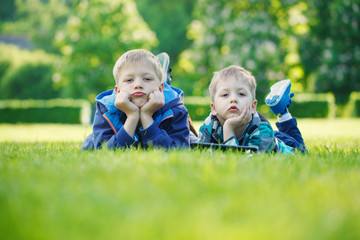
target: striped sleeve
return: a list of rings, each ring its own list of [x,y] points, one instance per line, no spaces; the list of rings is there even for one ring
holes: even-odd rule
[[[264,123],[262,124],[261,124],[250,134],[249,139],[248,146],[255,147],[261,152],[269,152],[274,150],[276,146],[276,144],[274,136],[274,132],[270,124],[268,123]]]

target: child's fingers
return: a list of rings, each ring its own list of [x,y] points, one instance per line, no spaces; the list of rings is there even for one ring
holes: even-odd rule
[[[155,91],[149,94],[149,98],[156,102],[160,102],[163,101],[164,96],[163,95],[160,91]]]
[[[239,120],[240,121],[245,123],[246,121],[246,123],[250,121],[251,119],[251,106],[245,106],[241,114],[240,114],[238,118]]]

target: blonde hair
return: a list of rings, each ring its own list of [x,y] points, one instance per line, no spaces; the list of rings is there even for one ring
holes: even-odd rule
[[[155,72],[157,76],[160,80],[161,83],[163,79],[163,74],[161,65],[159,61],[156,56],[155,56],[150,52],[146,50],[140,49],[134,49],[136,50],[131,50],[126,52],[122,55],[119,58],[116,62],[113,68],[113,74],[116,84],[118,79],[117,79],[122,67],[123,67],[128,64],[138,64],[146,62],[150,63],[154,68]]]
[[[220,80],[222,81],[231,76],[233,76],[237,78],[238,79],[246,80],[248,82],[253,99],[254,101],[255,99],[256,84],[256,80],[254,76],[248,71],[242,67],[240,66],[232,65],[230,66],[225,68],[218,72],[214,72],[214,75],[209,86],[210,98],[211,96],[212,101],[214,101],[214,97],[216,92],[216,88],[218,83]]]

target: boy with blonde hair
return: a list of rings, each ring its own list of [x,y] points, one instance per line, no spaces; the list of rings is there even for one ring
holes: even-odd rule
[[[97,103],[93,126],[93,133],[88,136],[82,146],[83,149],[96,149],[101,148],[103,144],[110,148],[126,148],[139,145],[146,148],[150,145],[157,147],[169,148],[174,147],[189,147],[189,139],[188,111],[183,104],[183,93],[182,91],[167,84],[163,80],[165,74],[159,61],[153,54],[145,50],[137,49],[124,53],[116,62],[113,69],[113,75],[116,83],[114,89],[99,94],[96,98]]]
[[[256,81],[253,75],[245,69],[239,66],[232,65],[214,74],[209,87],[211,99],[211,113],[200,128],[199,133],[198,143],[212,143],[223,144],[231,146],[247,146],[254,147],[260,152],[277,152],[288,153],[298,149],[305,152],[305,145],[297,125],[296,119],[291,117],[290,113],[287,110],[291,103],[291,97],[290,90],[291,84],[290,80],[282,80],[275,84],[271,88],[271,93],[267,96],[266,101],[270,108],[278,117],[277,125],[279,132],[273,130],[266,118],[256,111],[257,103],[255,95],[256,85]]]

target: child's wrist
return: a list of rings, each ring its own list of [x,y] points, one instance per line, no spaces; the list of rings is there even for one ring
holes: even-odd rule
[[[223,134],[224,142],[230,138],[234,136],[234,131],[231,125],[230,124],[226,124],[226,121],[223,127]]]
[[[223,128],[225,132],[225,130],[228,131],[234,131],[234,127],[235,128],[230,122],[231,121],[225,121]]]
[[[140,116],[139,112],[131,112],[133,113],[126,114],[127,118],[127,119],[131,119],[132,121],[137,120],[137,122],[140,118]]]
[[[140,120],[143,128],[144,129],[148,128],[151,124],[152,126],[153,121],[152,116],[151,116],[147,114],[141,114]]]
[[[133,137],[135,133],[135,131],[139,121],[139,114],[134,114],[132,115],[128,115],[126,120],[125,121],[124,125],[124,129],[128,134],[129,136]]]
[[[151,111],[150,109],[146,109],[146,110],[143,108],[141,108],[140,111],[141,118],[143,116],[151,117],[152,119],[152,115],[153,115],[155,111]]]

